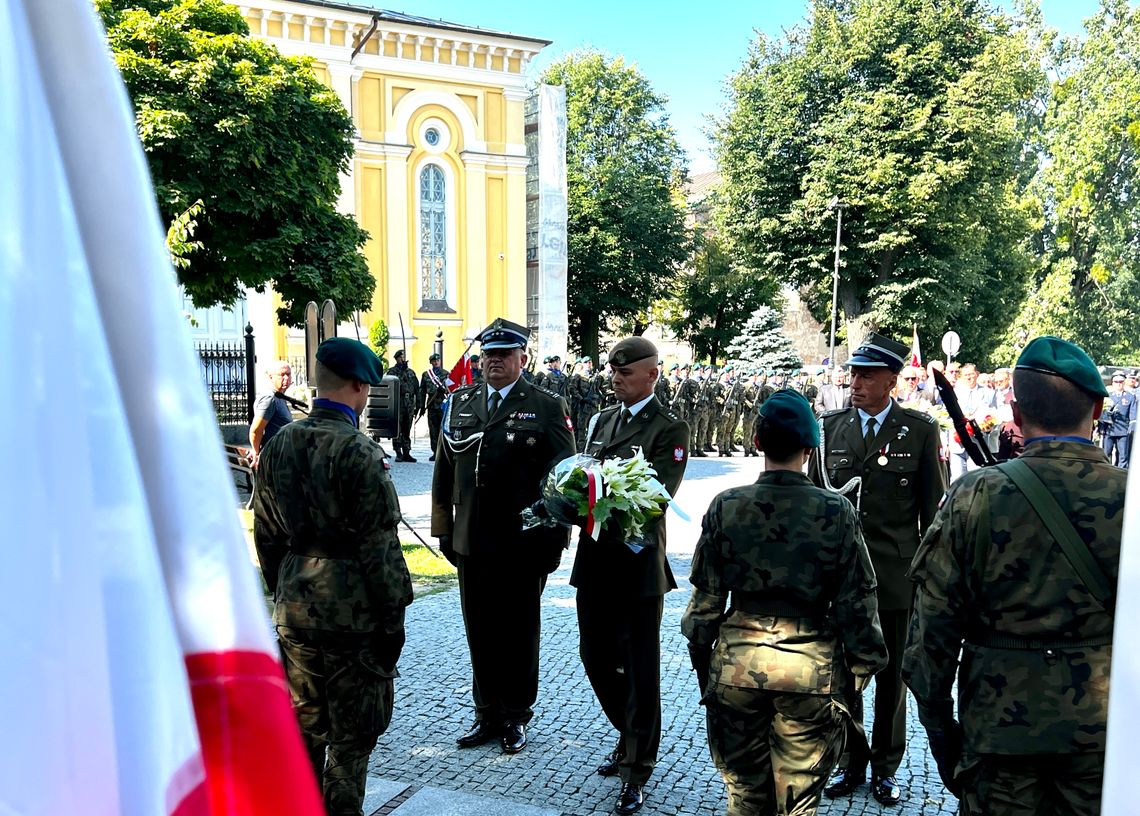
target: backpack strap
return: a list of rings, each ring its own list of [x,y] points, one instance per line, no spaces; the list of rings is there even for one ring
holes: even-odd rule
[[[1112,594],[1111,583],[1078,534],[1071,521],[1058,504],[1056,499],[1041,480],[1022,459],[1015,459],[996,466],[1007,475],[1025,496],[1059,546],[1062,553],[1095,599],[1103,605],[1108,606]]]

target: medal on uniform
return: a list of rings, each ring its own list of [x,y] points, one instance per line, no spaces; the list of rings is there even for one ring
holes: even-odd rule
[[[888,460],[887,453],[889,449],[889,445],[880,450],[880,454],[876,461],[880,467],[884,467],[888,464]]]
[[[512,432],[510,432],[506,434],[506,440],[509,444],[513,442],[515,438],[515,434]]]

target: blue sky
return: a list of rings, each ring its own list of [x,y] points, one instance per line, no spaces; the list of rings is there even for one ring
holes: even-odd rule
[[[724,79],[741,65],[755,28],[773,37],[804,19],[808,4],[802,0],[711,0],[683,3],[672,0],[574,0],[570,2],[545,2],[533,0],[501,0],[479,3],[464,0],[358,0],[360,4],[551,40],[532,67],[536,71],[576,48],[592,47],[637,63],[657,91],[667,96],[670,118],[689,157],[691,173],[713,168],[708,143],[702,132],[708,114],[719,112],[724,102]],[[1083,32],[1082,20],[1097,11],[1098,0],[1041,0],[1046,23],[1067,35]]]

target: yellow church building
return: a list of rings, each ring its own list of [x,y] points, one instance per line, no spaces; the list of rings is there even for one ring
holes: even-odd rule
[[[527,153],[523,130],[528,64],[549,41],[348,4],[313,0],[265,0],[238,5],[254,36],[271,43],[286,55],[312,57],[316,74],[338,94],[355,124],[355,155],[343,179],[339,208],[354,215],[371,236],[363,251],[376,284],[371,309],[360,315],[360,333],[365,342],[371,322],[382,318],[390,329],[389,355],[406,342],[412,367],[423,370],[438,330],[445,340],[445,365],[450,365],[477,331],[499,315],[523,322],[527,317]],[[249,292],[245,307],[257,339],[259,361],[304,356],[304,333],[275,325],[276,296]],[[341,336],[355,336],[354,316],[341,314]],[[399,315],[403,317],[407,337],[401,338]]]

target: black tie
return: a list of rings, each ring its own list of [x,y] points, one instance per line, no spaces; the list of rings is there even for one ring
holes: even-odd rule
[[[867,425],[863,441],[864,441],[864,451],[869,453],[872,449],[876,433],[875,425],[877,420],[873,417],[867,420]]]
[[[497,390],[493,390],[490,397],[488,413],[489,418],[494,416],[502,400],[501,394]]]
[[[618,430],[621,431],[628,425],[632,419],[632,412],[627,408],[623,408],[621,414],[620,423],[619,421]]]

